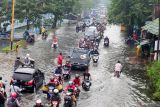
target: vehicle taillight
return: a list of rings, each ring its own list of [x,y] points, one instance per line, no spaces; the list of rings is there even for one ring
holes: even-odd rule
[[[32,86],[34,82],[35,81],[31,80],[25,83],[25,85],[27,85]]]

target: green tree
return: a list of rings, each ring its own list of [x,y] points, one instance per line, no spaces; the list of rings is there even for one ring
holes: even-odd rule
[[[40,18],[41,20],[41,15],[42,11],[40,6],[39,8],[39,3],[41,3],[37,0],[16,0],[15,11],[15,18],[21,21],[24,21],[24,19],[28,20],[26,21],[27,25],[27,30],[29,30],[30,24],[31,23],[35,24],[38,20],[39,21]]]
[[[124,24],[130,26],[136,25],[140,27],[140,25],[141,27],[144,23],[148,18],[151,14],[152,10],[151,6],[149,4],[151,3],[149,2],[154,0],[115,0],[111,0],[111,3],[108,9],[108,21],[111,23],[120,24]]]
[[[4,22],[4,21],[11,21],[11,3],[10,2],[8,2],[8,0],[2,0],[0,1],[0,25],[1,25],[2,22]],[[0,26],[1,27],[1,26]]]

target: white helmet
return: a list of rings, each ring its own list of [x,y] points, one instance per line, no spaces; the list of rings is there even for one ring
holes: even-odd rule
[[[35,102],[38,104],[41,104],[42,103],[41,99],[39,99]]]
[[[56,94],[60,92],[59,91],[58,89],[54,89],[54,93]]]
[[[73,82],[71,81],[69,81],[69,85],[73,85]]]
[[[30,57],[30,54],[26,54],[26,57]]]

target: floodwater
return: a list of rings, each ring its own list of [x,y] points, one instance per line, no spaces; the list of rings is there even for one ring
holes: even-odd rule
[[[120,32],[120,27],[115,25],[108,25],[104,35],[109,37],[110,41],[110,46],[107,48],[103,47],[103,40],[101,41],[99,49],[100,55],[98,66],[93,66],[93,64],[91,61],[89,70],[91,74],[92,78],[92,85],[90,91],[86,92],[80,88],[81,90],[80,96],[78,100],[78,104],[77,107],[160,107],[158,103],[151,100],[147,97],[145,93],[146,89],[146,83],[147,77],[146,79],[145,69],[144,65],[132,64],[128,61],[130,54],[130,50],[124,41],[125,36]],[[32,45],[28,45],[27,48],[21,49],[18,55],[23,59],[26,54],[30,53],[31,57],[35,59],[36,67],[45,73],[46,83],[52,76],[52,70],[56,67],[55,59],[59,52],[62,52],[65,57],[68,54],[70,49],[78,46],[78,41],[84,33],[75,33],[75,25],[69,25],[65,24],[56,30],[56,34],[59,38],[59,42],[57,51],[54,51],[51,47],[52,42],[52,38],[50,35],[46,40],[42,40],[40,36],[37,38],[36,42]],[[12,53],[7,55],[0,54],[0,62],[4,62],[0,64],[1,73],[0,73],[7,82],[7,93],[9,90],[9,81],[12,75],[13,63],[16,55]],[[43,103],[47,105],[46,95],[39,91],[36,93],[24,93],[22,96],[22,100],[20,101],[22,106],[20,107],[32,107],[35,103],[36,99],[42,99]],[[118,60],[122,63],[123,67],[123,71],[120,78],[113,77],[114,65]],[[72,71],[72,79],[77,72],[82,76],[82,71]],[[63,86],[67,85],[66,81]],[[62,103],[61,105],[60,107],[62,107]]]
[[[110,46],[107,48],[103,47],[103,40],[101,41],[99,49],[100,54],[100,58],[97,67],[93,66],[91,61],[90,67],[90,71],[92,78],[92,85],[90,91],[86,92],[81,89],[80,97],[78,100],[78,107],[158,107],[159,105],[148,98],[145,93],[146,83],[145,69],[143,65],[130,64],[127,59],[129,55],[128,51],[128,47],[125,45],[124,40],[125,37],[121,34],[119,26],[111,25],[112,26],[107,26],[107,30],[105,32],[105,36],[108,36],[110,39]],[[52,37],[48,36],[47,40],[41,40],[41,37],[39,37],[35,44],[27,47],[27,49],[22,49],[19,56],[23,56],[27,53],[30,53],[31,57],[35,59],[36,63],[36,67],[45,72],[46,79],[46,83],[52,76],[51,72],[55,66],[55,58],[61,51],[66,57],[71,47],[72,48],[78,46],[77,41],[81,37],[82,33],[76,34],[75,31],[75,26],[71,25],[72,26],[64,25],[55,32],[59,39],[59,46],[57,51],[54,51],[51,47]],[[21,102],[24,107],[31,107],[35,102],[35,100],[41,98],[46,105],[46,101],[47,102],[45,93],[43,95],[40,91],[36,94],[24,94]],[[120,78],[115,78],[113,75],[114,65],[119,59],[124,67]],[[82,71],[74,71],[73,74],[78,73],[82,74]]]

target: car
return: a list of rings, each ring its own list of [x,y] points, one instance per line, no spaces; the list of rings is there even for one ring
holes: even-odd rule
[[[71,69],[84,69],[88,68],[88,67],[90,63],[90,51],[85,49],[79,48],[73,48],[75,49],[71,49],[70,53],[69,57],[70,56]]]
[[[87,28],[84,34],[85,38],[89,38],[92,42],[97,36],[98,32],[97,33],[97,28],[94,26],[89,26],[91,27]]]
[[[17,84],[21,87],[19,88],[23,88],[25,90],[29,90],[33,92],[34,92],[40,88],[43,84],[45,78],[44,77],[44,73],[42,72],[38,69],[31,68],[27,67],[21,67],[23,68],[19,68],[15,70],[12,77],[11,83],[12,85],[12,82],[16,80]]]

